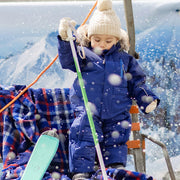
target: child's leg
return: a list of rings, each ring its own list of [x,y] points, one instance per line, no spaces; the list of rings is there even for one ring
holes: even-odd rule
[[[69,156],[70,172],[74,174],[77,173],[89,173],[94,172],[94,168],[95,154],[95,148],[93,144],[91,143],[86,142],[82,142],[76,143],[72,141],[70,141],[69,148]]]
[[[130,126],[124,127],[122,122],[124,121],[131,122],[128,119],[121,121],[111,119],[109,120],[104,120],[104,126],[103,130],[104,136],[103,148],[102,146],[103,152],[104,160],[106,167],[117,165],[121,165],[125,167],[126,166],[127,156],[128,151],[126,143],[128,141],[130,133]]]
[[[127,147],[124,143],[124,145],[121,145],[105,146],[105,148],[103,148],[103,153],[105,165],[107,167],[117,168],[121,166],[125,167],[126,166],[127,158]]]
[[[75,173],[89,173],[94,172],[94,165],[96,152],[94,144],[94,142],[91,131],[87,115],[84,110],[83,112],[76,113],[76,117],[71,127],[70,132],[69,151],[69,156],[70,172]],[[93,118],[98,136],[99,137],[99,141],[102,141],[102,127],[101,129],[102,124],[98,118],[97,117],[93,117]]]

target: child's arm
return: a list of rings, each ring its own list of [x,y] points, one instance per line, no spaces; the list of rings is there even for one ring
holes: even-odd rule
[[[129,84],[129,89],[131,96],[137,100],[137,103],[143,113],[148,113],[152,111],[156,108],[160,101],[158,97],[150,90],[148,88],[145,83],[146,81],[146,76],[143,72],[141,68],[137,62],[133,57],[130,61],[128,68],[128,72],[131,73],[132,77],[132,79],[128,82]]]
[[[61,36],[58,35],[58,50],[59,58],[62,68],[67,69],[69,69],[75,72],[76,71],[73,57],[71,50],[70,43],[67,41],[63,41],[61,37]]]
[[[67,32],[68,29],[70,24],[73,26],[77,23],[69,18],[62,18],[60,21],[59,27],[58,44],[58,51],[60,62],[62,66],[62,68],[67,69],[69,69],[75,72],[76,72],[76,70],[72,53],[68,37]]]

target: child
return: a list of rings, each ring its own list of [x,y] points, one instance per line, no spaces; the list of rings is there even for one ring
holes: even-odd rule
[[[129,111],[132,104],[132,100],[134,97],[143,113],[148,113],[155,109],[160,100],[145,86],[145,76],[137,62],[134,58],[125,52],[128,48],[129,45],[125,34],[121,27],[120,20],[113,10],[111,0],[98,0],[97,10],[94,13],[90,21],[88,27],[87,25],[79,29],[79,37],[84,37],[81,39],[86,47],[83,47],[85,54],[84,59],[82,56],[81,47],[76,44],[78,58],[88,98],[91,105],[91,109],[96,130],[100,144],[105,164],[106,167],[119,168],[126,166],[127,154],[127,147],[126,142],[128,141],[131,129],[131,121]],[[69,155],[70,171],[74,174],[73,179],[82,179],[89,178],[94,171],[94,165],[96,154],[92,135],[79,84],[77,77],[71,89],[70,96],[71,103],[76,117],[70,129]],[[68,24],[70,23],[75,24],[68,18],[64,18],[60,21],[58,41],[59,45],[58,49],[60,61],[63,68],[76,72],[73,57],[67,35]]]

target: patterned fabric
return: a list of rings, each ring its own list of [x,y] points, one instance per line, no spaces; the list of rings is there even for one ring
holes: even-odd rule
[[[34,145],[42,132],[55,128],[56,129],[61,141],[60,142],[58,150],[46,174],[44,179],[51,179],[50,175],[48,172],[57,171],[62,174],[68,174],[68,132],[71,124],[74,118],[72,110],[70,105],[69,98],[69,89],[45,89],[41,88],[39,89],[30,89],[23,95],[12,105],[0,114],[0,152],[3,159],[3,175],[0,179],[19,179],[27,163],[34,146]],[[0,109],[12,100],[25,86],[14,86],[6,87],[0,86]]]
[[[107,171],[106,171],[108,176],[117,180],[152,180],[154,179],[150,176],[148,176],[145,174],[137,172],[134,172],[122,169],[118,170],[119,169],[107,169]]]
[[[69,89],[33,89],[31,88],[23,95],[12,105],[0,114],[0,153],[3,158],[3,174],[0,180],[20,180],[20,179],[28,161],[34,146],[39,137],[44,131],[56,128],[61,141],[60,142],[58,150],[52,162],[44,176],[42,180],[53,180],[52,172],[56,172],[61,173],[60,180],[70,180],[70,178],[66,176],[69,172],[68,163],[68,140],[69,129],[74,117],[72,109],[70,105],[69,98]],[[125,179],[126,180],[152,180],[152,177],[148,177],[144,174],[129,171],[125,170],[107,169],[108,179],[111,180],[115,178],[117,180]],[[25,86],[16,86],[18,85],[8,87],[0,86],[0,109],[12,100]],[[91,179],[95,178],[99,180],[103,179],[102,175],[98,173],[99,171],[92,176]]]

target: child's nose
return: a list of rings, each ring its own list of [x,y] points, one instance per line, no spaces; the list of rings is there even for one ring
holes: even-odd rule
[[[103,41],[100,42],[100,47],[103,48],[101,47],[105,47],[105,42]]]

